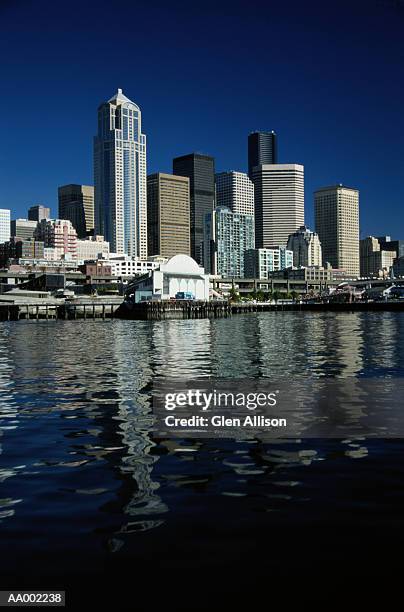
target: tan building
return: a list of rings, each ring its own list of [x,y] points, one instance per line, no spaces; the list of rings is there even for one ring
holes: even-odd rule
[[[58,215],[59,219],[65,219],[71,221],[76,231],[79,238],[84,238],[94,232],[94,186],[70,184],[58,188]]]
[[[148,244],[148,256],[159,255],[170,258],[178,254],[190,255],[190,195],[189,178],[169,174],[157,173],[147,177],[147,192]]]
[[[388,276],[391,267],[397,255],[395,251],[382,250],[378,239],[374,237],[370,236],[360,241],[360,261],[361,277],[379,277]]]
[[[314,194],[315,222],[315,229],[319,236],[322,248],[323,263],[329,262],[333,268],[340,268],[345,270],[347,274],[357,278],[360,274],[359,247],[359,190],[340,185],[327,187],[317,190]]]

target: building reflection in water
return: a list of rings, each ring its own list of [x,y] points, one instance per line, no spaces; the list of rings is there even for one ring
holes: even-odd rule
[[[39,475],[64,500],[67,509],[75,503],[79,509],[83,496],[93,495],[94,524],[107,535],[109,550],[119,550],[128,535],[157,527],[171,518],[169,500],[175,491],[176,513],[181,513],[181,504],[186,504],[186,492],[209,493],[206,497],[222,496],[248,497],[254,500],[254,508],[277,509],[282,505],[311,499],[302,482],[318,462],[343,457],[354,459],[365,458],[369,451],[367,441],[359,439],[347,439],[339,442],[308,440],[239,440],[157,439],[153,437],[150,398],[154,378],[265,378],[276,380],[304,377],[349,379],[353,377],[403,375],[404,317],[391,314],[331,314],[265,313],[214,320],[136,322],[124,321],[20,322],[4,324],[1,328],[0,363],[0,431],[2,438],[2,484],[1,517],[16,520],[19,505],[28,504],[37,512],[42,502],[35,489],[35,476]],[[15,479],[14,494],[9,495],[7,483]],[[341,400],[350,392],[348,386],[341,386]]]

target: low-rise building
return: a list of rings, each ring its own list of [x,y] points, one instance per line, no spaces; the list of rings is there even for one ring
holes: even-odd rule
[[[167,259],[160,256],[151,257],[146,260],[144,260],[126,255],[111,253],[108,259],[108,262],[111,267],[112,276],[124,279],[133,278],[144,274],[158,267],[160,263],[165,263]]]
[[[4,267],[11,261],[18,260],[21,258],[44,258],[44,242],[34,240],[33,238],[24,240],[16,238],[12,238],[10,241],[0,244],[0,265]]]
[[[157,299],[166,299],[175,298],[178,292],[191,293],[195,299],[202,300],[209,300],[209,274],[205,274],[205,270],[192,258],[186,255],[176,255],[168,260],[166,263],[160,263],[157,268],[140,277],[133,280],[130,284],[127,291],[127,296],[136,303],[144,300]]]
[[[276,248],[266,248],[250,249],[246,251],[244,256],[245,266],[245,277],[250,278],[261,278],[259,279],[269,278],[271,272],[284,269],[293,266],[293,252],[285,247],[280,247]]]

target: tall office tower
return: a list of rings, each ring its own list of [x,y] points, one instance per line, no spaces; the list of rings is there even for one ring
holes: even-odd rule
[[[37,227],[37,221],[35,221],[24,219],[15,219],[17,220],[12,220],[10,225],[11,229],[11,237],[20,239],[25,240],[33,238]]]
[[[63,219],[70,220],[76,230],[77,234],[79,238],[84,238],[94,233],[94,187],[85,185],[69,184],[58,188],[58,218]]]
[[[370,236],[360,240],[360,273],[362,277],[380,277],[387,276],[397,256],[397,252],[394,250],[383,250],[381,241],[377,238]]]
[[[147,196],[146,173],[146,137],[141,130],[141,112],[138,106],[130,100],[119,90],[108,102],[101,104],[98,110],[98,133],[94,140],[95,213],[95,222],[96,234],[103,235],[106,241],[110,242],[111,252],[124,253],[146,259],[147,255]]]
[[[304,166],[295,164],[259,165],[253,169],[252,178],[255,189],[255,239],[257,248],[269,248],[277,246],[286,246],[289,235],[304,224]]]
[[[244,277],[244,255],[247,250],[254,248],[254,216],[234,213],[227,207],[219,207],[206,215],[204,234],[204,262],[205,272],[220,275],[224,277]]]
[[[253,132],[248,135],[248,173],[251,179],[252,177],[252,172],[254,167],[261,165],[272,165],[278,163],[277,156],[277,134],[272,130],[271,132]]]
[[[227,207],[234,213],[241,214],[254,215],[254,186],[247,174],[240,172],[231,171],[215,174],[216,202],[216,206],[223,206]]]
[[[315,220],[315,229],[319,236],[322,246],[323,262],[329,262],[333,268],[340,268],[355,277],[360,275],[359,247],[359,190],[340,185],[327,187],[317,190],[314,194]]]
[[[191,246],[191,255],[198,263],[203,264],[203,254],[202,254],[204,235],[204,229],[205,215],[213,211],[214,205],[214,158],[209,156],[195,153],[192,153],[181,157],[178,157],[173,160],[173,174],[189,178],[190,182],[190,224]]]
[[[147,202],[148,208],[147,212],[148,226],[148,256],[159,255],[165,257],[171,257],[177,254],[183,254],[190,255],[190,207],[189,178],[161,173],[157,173],[147,177]]]
[[[6,242],[10,240],[11,233],[10,222],[10,209],[0,209],[0,243]]]
[[[36,221],[38,222],[42,220],[43,219],[49,219],[50,215],[50,208],[44,206],[40,204],[36,205],[32,205],[28,210],[28,220],[32,221]]]
[[[322,266],[322,249],[318,234],[309,230],[306,226],[302,226],[288,237],[287,248],[293,252],[293,264],[297,267]]]

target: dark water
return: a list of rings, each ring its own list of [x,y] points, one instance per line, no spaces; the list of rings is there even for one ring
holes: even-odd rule
[[[145,322],[112,321],[20,322],[1,323],[0,331],[0,534],[1,588],[66,588],[69,606],[76,609],[82,598],[111,599],[129,609],[184,609],[203,609],[221,601],[222,609],[231,609],[234,601],[255,605],[263,595],[300,584],[299,598],[310,600],[318,592],[307,585],[354,583],[360,592],[384,577],[393,582],[401,571],[390,551],[401,549],[404,539],[404,443],[400,440],[294,440],[273,442],[216,440],[158,440],[150,434],[150,384],[155,377],[294,377],[404,377],[404,314],[335,314],[267,313],[216,320]]]

